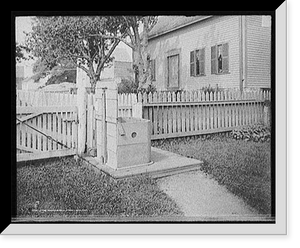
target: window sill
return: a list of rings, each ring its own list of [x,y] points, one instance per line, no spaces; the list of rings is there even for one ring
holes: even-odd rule
[[[212,73],[212,75],[222,75],[231,74],[229,70],[228,72],[216,73]]]
[[[200,74],[202,75],[189,76],[192,77],[202,77],[207,75],[205,74]]]
[[[230,74],[230,71],[225,71],[227,72],[221,72],[215,74],[217,75],[223,75]]]

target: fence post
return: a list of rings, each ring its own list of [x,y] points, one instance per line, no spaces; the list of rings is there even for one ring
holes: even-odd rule
[[[80,156],[81,155],[85,152],[86,140],[86,123],[87,125],[86,116],[87,97],[86,88],[86,82],[88,79],[88,77],[85,72],[81,69],[77,68],[77,76],[76,80],[77,90],[77,98],[78,118],[78,145],[77,152]]]
[[[132,117],[138,118],[142,118],[142,104],[141,102],[137,102],[133,104],[132,107]]]

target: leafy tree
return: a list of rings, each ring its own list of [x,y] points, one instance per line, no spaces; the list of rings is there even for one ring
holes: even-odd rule
[[[31,56],[27,57],[26,57],[25,53],[29,53],[29,49],[26,46],[16,43],[16,47],[15,54],[16,62],[20,63],[23,60],[27,60],[32,57]]]
[[[31,51],[33,55],[41,59],[41,62],[50,70],[57,66],[61,66],[66,61],[72,63],[72,66],[77,66],[86,72],[90,79],[91,85],[94,89],[96,83],[100,78],[101,72],[105,66],[109,65],[112,59],[111,55],[120,40],[112,37],[123,37],[120,32],[122,31],[117,19],[111,21],[111,17],[101,16],[80,16],[76,17],[70,16],[57,16],[53,17],[37,17],[35,23],[32,28],[32,32],[28,33],[26,41],[27,48]]]
[[[152,83],[151,75],[150,60],[150,56],[147,50],[149,33],[157,22],[157,16],[114,16],[113,18],[118,26],[120,32],[115,37],[109,36],[102,36],[108,38],[114,38],[123,42],[127,45],[132,48],[133,52],[133,67],[135,74],[135,80],[139,85],[139,87],[147,87]]]

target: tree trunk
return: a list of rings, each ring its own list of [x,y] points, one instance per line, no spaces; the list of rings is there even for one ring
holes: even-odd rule
[[[135,75],[135,79],[139,86],[139,88],[147,87],[151,81],[151,73],[149,63],[149,57],[146,49],[147,47],[142,44],[139,44],[139,45],[134,48],[136,49],[133,49],[133,67]]]

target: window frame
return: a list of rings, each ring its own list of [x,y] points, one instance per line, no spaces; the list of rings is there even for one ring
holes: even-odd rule
[[[190,50],[190,77],[195,77],[206,76],[205,71],[205,47],[203,47],[201,48],[192,50],[191,52]],[[203,70],[202,72],[201,67]],[[200,58],[202,57],[203,59]],[[202,67],[201,66],[202,63]],[[198,70],[198,74],[197,72]]]
[[[211,74],[219,75],[228,74],[230,73],[230,68],[229,70],[230,65],[229,58],[229,42],[222,42],[224,43],[219,43],[213,46],[211,46]],[[222,55],[222,71],[219,71],[219,61],[218,57],[219,49],[218,49],[221,45]],[[224,46],[227,46],[227,53],[224,57]],[[226,61],[227,59],[227,68],[228,69],[224,70],[224,66],[226,62],[224,64],[224,60]],[[215,54],[213,54],[213,49],[214,51]]]
[[[150,65],[151,79],[152,81],[156,81],[156,60],[154,59],[150,59],[149,63]]]

